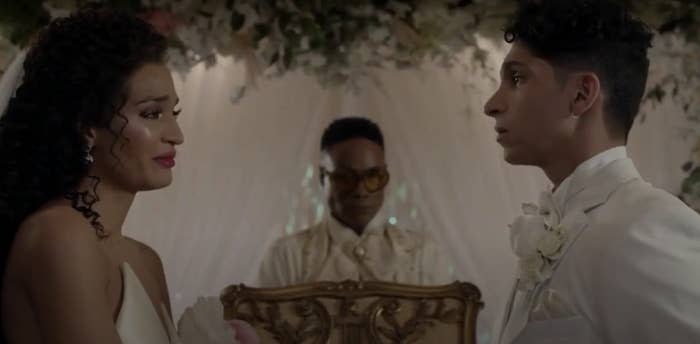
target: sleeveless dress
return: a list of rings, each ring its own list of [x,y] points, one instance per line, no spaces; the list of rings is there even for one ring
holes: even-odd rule
[[[170,321],[164,326],[158,313],[137,276],[128,263],[124,262],[120,267],[122,276],[123,286],[123,299],[120,311],[115,326],[123,344],[180,344],[178,337],[173,325]],[[162,303],[160,309],[166,319],[170,319],[165,307]]]

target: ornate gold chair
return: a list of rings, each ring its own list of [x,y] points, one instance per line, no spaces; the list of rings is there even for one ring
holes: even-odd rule
[[[221,298],[226,319],[240,319],[249,322],[257,331],[263,343],[281,343],[288,344],[309,343],[314,344],[337,343],[347,344],[366,343],[460,343],[475,344],[477,313],[483,306],[479,289],[470,283],[458,282],[443,286],[417,286],[375,281],[346,281],[342,282],[319,282],[279,288],[253,288],[242,285],[231,285],[222,292]]]

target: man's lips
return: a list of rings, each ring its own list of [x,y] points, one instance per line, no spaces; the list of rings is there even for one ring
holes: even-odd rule
[[[497,138],[496,141],[500,143],[501,142],[502,142],[508,133],[508,130],[502,127],[497,126],[496,128],[495,126],[495,130],[497,134]]]

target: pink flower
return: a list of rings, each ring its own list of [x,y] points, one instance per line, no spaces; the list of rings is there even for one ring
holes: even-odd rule
[[[180,23],[173,13],[166,10],[156,9],[139,15],[139,17],[153,26],[155,30],[164,36],[168,37],[172,35],[177,27]]]
[[[228,321],[229,326],[233,328],[235,332],[237,342],[241,344],[260,344],[260,339],[255,329],[251,325],[246,322],[241,320],[234,319]]]

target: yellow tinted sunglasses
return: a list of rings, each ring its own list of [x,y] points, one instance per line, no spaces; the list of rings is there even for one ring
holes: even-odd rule
[[[385,166],[368,169],[360,173],[350,170],[339,170],[331,172],[327,171],[325,168],[321,168],[321,172],[322,176],[328,176],[334,187],[343,192],[354,190],[357,186],[358,182],[361,182],[366,191],[372,193],[379,191],[385,187],[388,183],[390,176]]]

